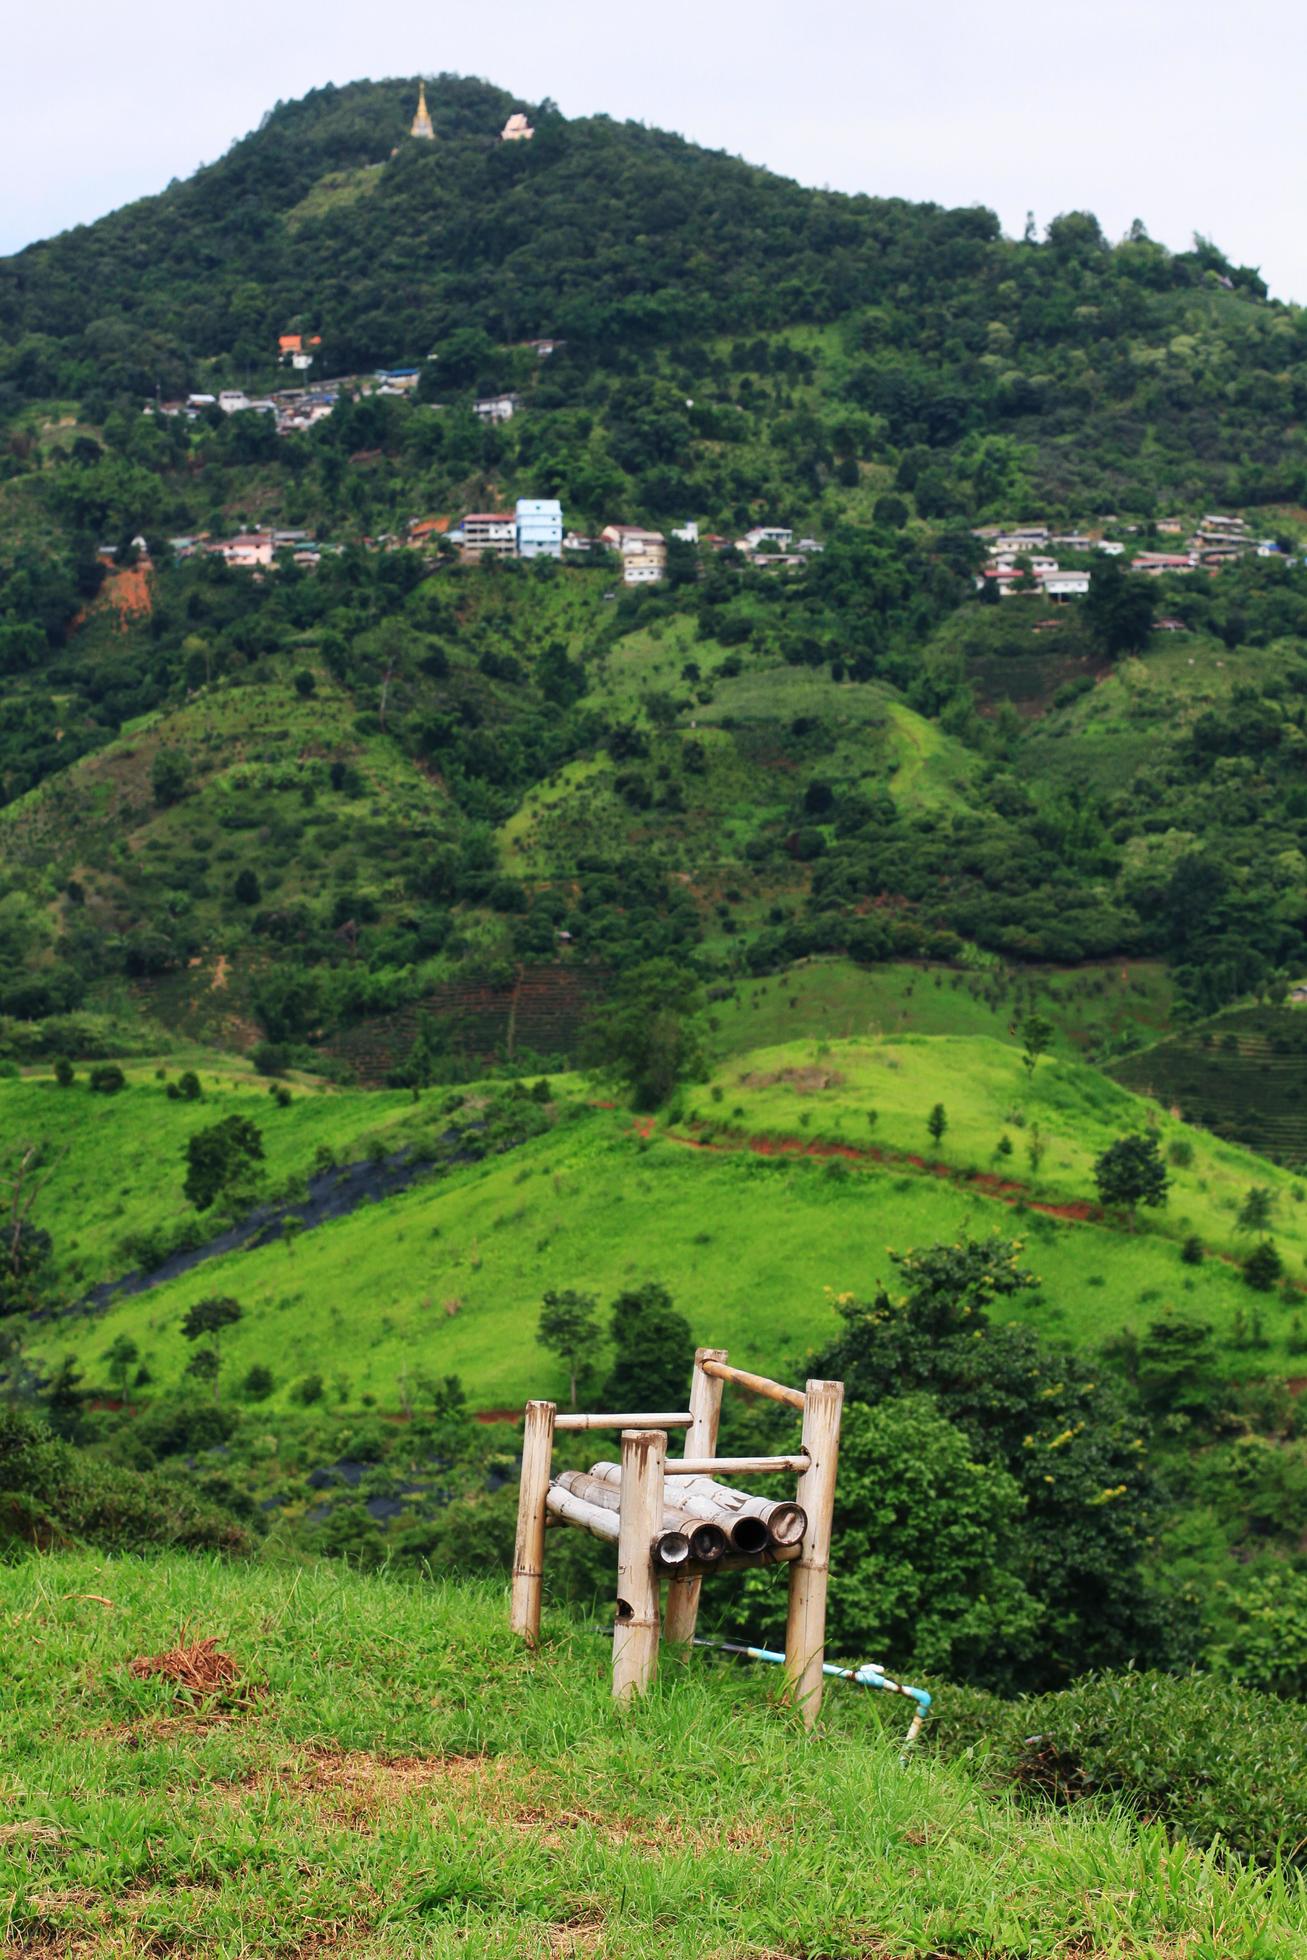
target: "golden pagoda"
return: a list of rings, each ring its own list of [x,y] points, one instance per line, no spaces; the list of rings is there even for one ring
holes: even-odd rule
[[[410,129],[410,136],[434,141],[435,133],[425,99],[425,83],[420,81],[418,107]]]

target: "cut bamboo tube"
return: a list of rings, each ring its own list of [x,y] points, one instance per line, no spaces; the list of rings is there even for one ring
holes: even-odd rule
[[[576,1525],[609,1542],[619,1542],[620,1514],[617,1508],[591,1502],[560,1483],[551,1484],[547,1499],[547,1507],[550,1515]],[[677,1570],[689,1561],[691,1554],[690,1537],[675,1524],[656,1530],[647,1554],[661,1570]]]
[[[510,1628],[532,1646],[538,1640],[541,1612],[546,1502],[549,1486],[556,1405],[549,1401],[533,1400],[525,1405],[518,1515],[511,1589]]]
[[[613,1693],[621,1702],[647,1690],[656,1673],[659,1637],[659,1596],[657,1576],[648,1551],[664,1508],[664,1470],[668,1437],[662,1430],[647,1429],[624,1432],[622,1439],[622,1469],[617,1592],[613,1647]]]
[[[667,1479],[668,1502],[677,1511],[710,1521],[719,1528],[736,1552],[755,1554],[765,1549],[773,1541],[768,1524],[756,1507],[767,1505],[767,1500],[749,1498],[742,1493],[727,1491],[738,1502],[730,1505],[708,1498],[688,1489],[672,1495],[674,1486],[691,1486],[697,1481],[707,1481],[669,1475]],[[612,1489],[620,1487],[620,1466],[609,1461],[594,1465],[591,1475],[596,1484]],[[792,1532],[790,1542],[797,1542],[802,1530]],[[793,1513],[797,1506],[786,1506]]]
[[[684,1448],[710,1455],[716,1449],[723,1384],[710,1373],[710,1363],[726,1363],[727,1350],[701,1348],[696,1350],[690,1391],[691,1420]],[[703,1573],[699,1572],[669,1581],[664,1617],[664,1636],[668,1641],[689,1646],[695,1634]],[[723,1554],[728,1542],[723,1534]]]
[[[703,1363],[705,1373],[723,1382],[730,1382],[746,1390],[772,1400],[783,1403],[801,1412],[804,1407],[804,1396],[802,1392],[765,1377],[727,1365],[724,1356],[719,1360],[714,1358]]]
[[[771,1542],[778,1544],[797,1544],[802,1540],[806,1527],[806,1515],[796,1503],[786,1500],[773,1500],[748,1494],[706,1477],[679,1476],[669,1471],[668,1483],[669,1503],[703,1516],[725,1511],[738,1519],[760,1519],[766,1527]],[[700,1512],[698,1508],[701,1504],[713,1507],[711,1511]]]
[[[689,1426],[693,1419],[689,1412],[620,1414],[608,1413],[564,1413],[556,1417],[555,1428],[561,1431],[581,1431],[593,1429],[664,1429]]]
[[[555,1483],[550,1486],[547,1496],[547,1508],[551,1515],[566,1522],[575,1524],[597,1537],[616,1543],[620,1532],[620,1518],[613,1511],[590,1504],[561,1484]]]
[[[808,1517],[799,1557],[790,1566],[786,1645],[786,1670],[791,1698],[799,1705],[806,1728],[813,1728],[819,1714],[823,1684],[826,1602],[833,1509],[844,1386],[841,1382],[812,1380],[806,1384],[802,1439],[808,1462],[798,1481],[797,1500]]]
[[[724,1555],[728,1542],[727,1532],[716,1521],[693,1515],[668,1501],[663,1508],[662,1531],[683,1535],[689,1542],[691,1557],[701,1564],[710,1564]],[[615,1512],[620,1511],[620,1486],[579,1470],[559,1473],[555,1483],[585,1502]]]
[[[679,1570],[674,1584],[683,1584],[685,1575],[702,1577],[717,1573],[762,1568],[778,1564],[791,1564],[799,1558],[801,1548],[798,1544],[789,1546],[770,1546],[758,1554],[743,1554],[728,1552],[721,1560],[710,1566],[697,1567],[693,1561]]]
[[[782,1456],[726,1458],[719,1457],[668,1459],[667,1475],[692,1475],[766,1474],[786,1471],[800,1473],[809,1469],[809,1457],[805,1452]]]

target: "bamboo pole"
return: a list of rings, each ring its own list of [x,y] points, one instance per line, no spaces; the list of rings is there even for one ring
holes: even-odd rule
[[[665,1429],[689,1426],[694,1419],[689,1412],[620,1414],[608,1413],[564,1413],[556,1417],[555,1428],[560,1431],[581,1431],[595,1429]]]
[[[541,1612],[546,1502],[549,1486],[556,1405],[550,1401],[532,1400],[525,1405],[518,1515],[511,1589],[510,1628],[532,1646],[538,1640]]]
[[[561,1482],[551,1485],[547,1495],[548,1516],[577,1526],[610,1543],[620,1542],[620,1512],[615,1506],[594,1503]],[[661,1570],[677,1571],[691,1559],[691,1537],[676,1524],[664,1525],[654,1533],[647,1554]]]
[[[803,1513],[793,1503],[756,1498],[698,1478],[667,1476],[668,1506],[687,1517],[707,1520],[718,1527],[737,1553],[757,1554],[773,1543],[799,1543],[805,1524]],[[609,1461],[595,1464],[590,1474],[595,1483],[612,1488],[620,1487],[620,1466]],[[709,1490],[723,1492],[727,1501],[706,1495]],[[773,1532],[770,1513],[777,1513],[777,1529]]]
[[[811,1466],[807,1453],[801,1452],[783,1456],[730,1458],[720,1457],[669,1459],[666,1467],[668,1476],[706,1475],[765,1474],[784,1472],[803,1473]]]
[[[797,1501],[808,1517],[799,1557],[790,1566],[786,1646],[786,1668],[791,1698],[798,1702],[806,1728],[813,1728],[819,1714],[823,1684],[826,1602],[832,1522],[844,1386],[841,1382],[810,1380],[806,1386],[802,1441],[809,1462],[798,1481]]]
[[[622,1470],[617,1593],[613,1648],[613,1693],[619,1701],[626,1701],[648,1689],[656,1673],[659,1637],[659,1593],[657,1577],[649,1549],[663,1511],[667,1436],[662,1430],[625,1431],[622,1438]]]
[[[773,1380],[726,1364],[724,1353],[720,1360],[715,1358],[704,1361],[704,1373],[723,1382],[730,1382],[750,1392],[787,1405],[801,1412],[804,1407],[804,1396],[802,1391],[788,1387]]]
[[[694,1560],[679,1570],[675,1583],[679,1585],[685,1575],[702,1577],[721,1572],[748,1570],[779,1564],[791,1564],[800,1557],[801,1547],[797,1544],[788,1546],[770,1546],[757,1554],[743,1554],[729,1552],[719,1561],[710,1566],[696,1567]]]
[[[712,1364],[726,1364],[727,1350],[701,1348],[696,1350],[690,1393],[691,1420],[684,1447],[692,1453],[711,1454],[716,1449],[723,1383],[711,1373]],[[664,1632],[666,1640],[688,1646],[695,1634],[702,1576],[697,1573],[691,1576],[678,1577],[669,1583],[664,1618]],[[723,1553],[727,1542],[723,1536]]]
[[[773,1500],[743,1492],[706,1477],[679,1476],[669,1471],[669,1502],[696,1515],[727,1515],[739,1520],[761,1520],[772,1542],[778,1544],[797,1544],[802,1540],[806,1527],[806,1517],[800,1506],[788,1500]]]
[[[725,1553],[728,1543],[727,1533],[717,1521],[690,1514],[668,1500],[662,1512],[662,1532],[683,1536],[688,1540],[691,1557],[701,1564],[711,1564]],[[564,1471],[556,1479],[555,1484],[590,1505],[615,1513],[620,1512],[620,1485],[580,1471]]]

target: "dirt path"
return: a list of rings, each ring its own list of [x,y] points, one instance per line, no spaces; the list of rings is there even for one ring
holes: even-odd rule
[[[827,1141],[762,1135],[732,1136],[725,1142],[709,1142],[695,1136],[671,1130],[662,1131],[663,1139],[686,1149],[724,1155],[743,1150],[765,1157],[840,1159],[895,1168],[909,1168],[926,1175],[953,1182],[1009,1205],[1020,1205],[1067,1222],[1105,1222],[1101,1208],[1087,1201],[1056,1203],[1034,1199],[1025,1185],[989,1172],[968,1172],[909,1153],[895,1153],[871,1146],[861,1147]],[[657,1133],[656,1118],[636,1117],[632,1124],[639,1135],[649,1140]]]

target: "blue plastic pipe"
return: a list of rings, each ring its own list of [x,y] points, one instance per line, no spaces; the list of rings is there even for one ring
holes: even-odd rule
[[[900,1694],[913,1700],[916,1707],[904,1744],[905,1750],[916,1740],[932,1702],[929,1691],[897,1682],[887,1675],[879,1664],[865,1663],[857,1668],[844,1667],[831,1663],[823,1663],[823,1675],[851,1681],[858,1685]],[[785,1653],[739,1643],[697,1637],[694,1644],[736,1654],[767,1663],[785,1665]]]

